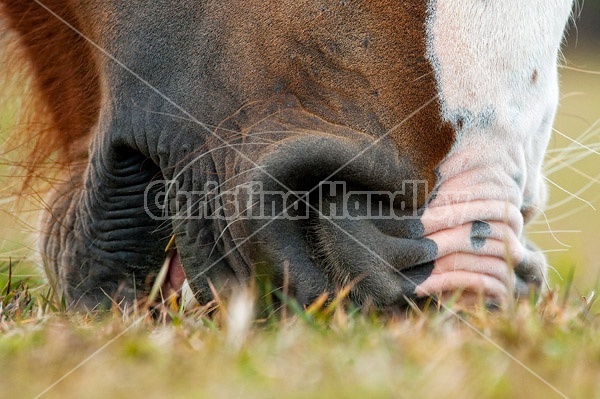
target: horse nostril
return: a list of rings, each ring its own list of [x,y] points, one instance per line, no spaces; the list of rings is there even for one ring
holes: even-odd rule
[[[299,137],[286,143],[285,148],[271,152],[261,159],[261,168],[251,177],[267,195],[255,202],[255,216],[266,209],[273,212],[247,221],[251,234],[255,235],[254,246],[260,249],[257,261],[269,263],[274,275],[283,277],[283,264],[289,264],[289,275],[294,291],[314,296],[319,294],[318,290],[334,291],[336,286],[353,285],[351,297],[359,302],[370,301],[379,306],[396,303],[404,296],[411,296],[417,286],[430,274],[436,251],[433,241],[421,238],[423,231],[418,212],[426,197],[426,185],[419,182],[409,164],[401,162],[395,150],[367,140],[363,137],[352,140],[323,136]]]

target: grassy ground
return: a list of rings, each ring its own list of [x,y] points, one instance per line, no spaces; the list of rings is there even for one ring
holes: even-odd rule
[[[523,303],[513,312],[492,315],[483,311],[460,316],[447,311],[438,312],[434,310],[402,317],[349,315],[339,311],[327,320],[315,320],[303,315],[294,315],[285,321],[248,325],[239,321],[209,322],[196,315],[178,317],[175,322],[162,323],[145,318],[124,320],[120,317],[111,317],[103,321],[51,312],[44,315],[35,314],[0,323],[0,398],[54,397],[59,398],[203,397],[298,398],[364,397],[433,398],[593,398],[599,395],[598,363],[600,359],[600,338],[597,321],[587,306],[570,305],[563,309],[548,301],[546,306],[532,307]]]
[[[552,290],[538,304],[522,303],[501,312],[476,311],[461,313],[430,308],[424,312],[413,310],[394,315],[377,315],[324,309],[308,314],[290,308],[283,319],[255,320],[240,302],[224,304],[209,318],[203,308],[181,311],[160,308],[153,317],[142,309],[130,316],[106,315],[102,319],[63,313],[30,261],[22,257],[35,252],[33,243],[26,234],[30,227],[21,217],[15,217],[9,203],[2,206],[0,285],[0,398],[125,398],[248,397],[252,398],[361,397],[428,398],[600,398],[600,308],[593,292],[598,286],[600,250],[597,232],[600,225],[598,214],[600,187],[598,177],[600,126],[593,124],[600,116],[600,76],[563,69],[563,98],[556,129],[586,144],[588,151],[556,133],[549,156],[549,178],[563,189],[553,188],[549,211],[531,231],[557,271],[551,273]],[[600,72],[600,63],[591,61],[578,65]],[[590,154],[573,165],[564,166],[582,154]],[[1,124],[10,125],[8,117],[0,117]],[[563,190],[578,194],[579,200]]]

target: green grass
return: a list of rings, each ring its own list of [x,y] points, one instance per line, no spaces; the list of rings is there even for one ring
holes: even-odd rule
[[[551,297],[535,308],[525,303],[506,313],[491,313],[482,310],[459,314],[433,309],[393,316],[381,315],[348,314],[340,309],[324,320],[293,313],[285,320],[254,321],[246,329],[227,321],[227,306],[209,320],[200,314],[173,313],[174,321],[160,321],[140,314],[136,317],[111,316],[95,320],[79,315],[66,315],[57,312],[37,313],[38,303],[31,312],[0,321],[0,398],[32,398],[44,392],[46,398],[216,397],[283,398],[331,397],[504,398],[545,398],[562,397],[556,390],[571,398],[591,398],[600,396],[598,373],[600,358],[600,340],[598,320],[593,315],[599,306],[571,303],[564,307],[557,306]]]
[[[256,319],[224,303],[209,318],[202,308],[183,312],[160,308],[153,318],[144,309],[126,317],[116,313],[94,317],[63,312],[28,255],[35,253],[35,247],[27,235],[31,224],[6,204],[2,209],[0,280],[0,398],[90,398],[213,398],[364,398],[561,398],[600,398],[600,307],[593,292],[598,288],[600,245],[596,232],[600,226],[599,215],[579,199],[549,211],[550,229],[543,222],[531,227],[541,248],[568,251],[547,253],[551,264],[557,271],[550,273],[552,289],[537,304],[521,303],[503,312],[490,312],[482,309],[457,313],[444,309],[410,310],[397,315],[348,312],[340,307],[329,313],[322,309],[309,314],[290,308],[285,318]],[[563,93],[583,92],[563,99],[556,127],[575,138],[600,116],[600,76],[563,70]],[[591,180],[567,167],[550,176],[556,183],[573,193]],[[599,156],[593,154],[575,164],[577,169],[592,177],[598,175]],[[600,186],[596,183],[580,196],[599,207]],[[597,128],[584,141],[591,146],[600,143]],[[552,191],[550,204],[559,202],[566,195],[559,190]],[[582,210],[566,218],[553,221],[581,204]],[[554,148],[562,148],[569,143],[557,136],[553,141]],[[562,157],[575,157],[576,151],[564,151]],[[0,125],[11,122],[0,117]]]

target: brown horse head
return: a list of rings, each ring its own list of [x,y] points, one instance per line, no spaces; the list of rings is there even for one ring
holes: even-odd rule
[[[450,295],[459,292],[501,303],[508,295],[521,295],[542,285],[546,267],[543,256],[526,244],[522,228],[544,205],[541,165],[557,103],[557,54],[572,0],[494,1],[429,0],[424,2],[370,1],[156,1],[0,0],[3,16],[15,32],[55,129],[44,137],[48,153],[58,151],[69,166],[63,183],[53,188],[42,229],[42,252],[70,304],[91,308],[111,300],[133,300],[148,294],[149,281],[169,259],[169,284],[178,290],[186,279],[200,302],[210,301],[214,290],[234,289],[257,275],[269,277],[278,288],[285,284],[302,305],[322,294],[350,284],[352,300],[382,307],[421,297]],[[164,249],[174,235],[175,249],[167,256]]]

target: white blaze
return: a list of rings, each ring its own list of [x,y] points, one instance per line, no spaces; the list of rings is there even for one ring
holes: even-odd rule
[[[439,166],[440,182],[437,189],[441,193],[431,203],[423,218],[426,234],[451,228],[461,224],[476,220],[486,220],[486,206],[474,207],[464,215],[464,207],[455,207],[463,213],[442,223],[433,210],[456,202],[465,191],[482,204],[489,200],[488,209],[502,202],[506,203],[507,214],[513,215],[524,206],[542,207],[545,197],[541,174],[541,166],[558,100],[557,56],[564,29],[571,10],[572,0],[473,0],[469,1],[447,0],[431,0],[428,6],[427,33],[427,56],[434,68],[443,120],[453,124],[457,132],[456,141],[450,153]],[[447,272],[447,268],[433,271],[436,276],[421,286],[439,293],[441,279],[439,275]],[[523,222],[522,217],[518,224],[510,223],[511,229],[517,237],[521,237]],[[465,270],[459,263],[457,259],[456,269]],[[448,232],[448,240],[457,233]]]
[[[443,119],[456,125],[461,117],[462,126],[449,159],[465,151],[460,161],[442,163],[440,172],[448,178],[471,167],[487,165],[497,172],[500,165],[510,177],[521,176],[526,187],[525,193],[537,206],[542,204],[540,173],[543,156],[550,133],[558,98],[557,69],[557,55],[564,28],[571,9],[572,0],[476,0],[470,1],[439,0],[430,2],[428,9],[427,38],[427,55],[434,68],[439,92]]]

